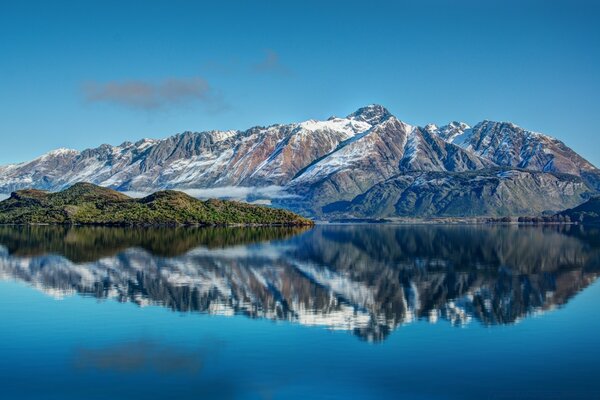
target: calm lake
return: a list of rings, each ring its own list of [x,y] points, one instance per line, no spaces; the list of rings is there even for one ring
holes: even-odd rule
[[[0,398],[5,399],[206,399],[365,399],[397,398],[420,399],[579,399],[600,398],[600,283],[600,229],[573,227],[340,225],[324,225],[309,229],[275,228],[193,228],[135,229],[79,227],[0,227]]]

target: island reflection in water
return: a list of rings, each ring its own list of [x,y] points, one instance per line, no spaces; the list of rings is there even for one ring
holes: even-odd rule
[[[362,339],[377,341],[384,339],[399,326],[422,318],[434,323],[445,319],[456,326],[477,322],[485,325],[510,324],[522,318],[561,306],[596,279],[600,271],[600,233],[597,229],[574,226],[558,227],[469,226],[331,225],[312,228],[121,228],[37,226],[31,227],[0,226],[0,278],[26,282],[53,296],[60,297],[78,294],[145,305],[156,304],[181,312],[199,312],[223,315],[242,315],[350,331]]]

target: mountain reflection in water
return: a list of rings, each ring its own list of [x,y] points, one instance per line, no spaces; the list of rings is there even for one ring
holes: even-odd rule
[[[26,282],[53,296],[60,297],[75,293],[142,305],[156,304],[183,312],[202,312],[225,315],[243,315],[351,331],[362,339],[380,341],[400,325],[422,318],[434,323],[443,319],[460,326],[476,320],[485,325],[510,324],[530,315],[561,306],[596,279],[600,271],[600,232],[596,229],[579,227],[447,226],[325,225],[311,229],[285,228],[177,228],[23,227],[0,226],[0,279],[13,279]]]

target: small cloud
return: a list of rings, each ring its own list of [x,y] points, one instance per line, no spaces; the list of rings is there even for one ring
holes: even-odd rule
[[[200,103],[206,107],[208,111],[213,112],[221,111],[226,108],[220,96],[215,93],[206,80],[200,77],[184,78],[170,78],[158,83],[134,80],[129,81],[93,82],[89,82],[83,85],[82,89],[85,100],[94,103],[108,103],[138,109],[150,111],[194,103]]]
[[[291,73],[288,67],[281,63],[280,58],[278,53],[272,50],[268,49],[265,52],[265,58],[259,63],[254,65],[255,71],[262,73],[275,73],[283,75],[290,75]]]

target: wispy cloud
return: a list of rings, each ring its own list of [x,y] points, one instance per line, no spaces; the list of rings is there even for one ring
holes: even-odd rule
[[[271,200],[293,198],[297,196],[287,192],[284,187],[274,185],[262,187],[243,187],[233,186],[195,189],[179,188],[173,188],[177,190],[184,192],[193,197],[201,199],[217,198],[224,199],[228,199],[244,201],[261,204],[270,204]],[[151,193],[141,192],[129,191],[124,193],[132,197],[144,197]]]
[[[287,66],[283,64],[280,60],[279,54],[273,50],[267,49],[265,52],[265,56],[263,60],[257,64],[254,65],[254,70],[258,72],[265,73],[274,73],[282,75],[291,75],[291,70]]]
[[[277,199],[294,197],[288,193],[287,193],[283,187],[274,185],[261,187],[237,187],[233,186],[227,187],[220,187],[201,189],[183,189],[181,190],[192,196],[198,198],[225,198],[241,200]]]
[[[142,110],[155,110],[197,103],[202,105],[210,112],[222,111],[226,106],[222,99],[203,78],[197,77],[190,78],[169,78],[159,82],[153,82],[137,80],[101,82],[88,82],[83,85],[82,89],[85,100],[94,103],[107,103]]]

